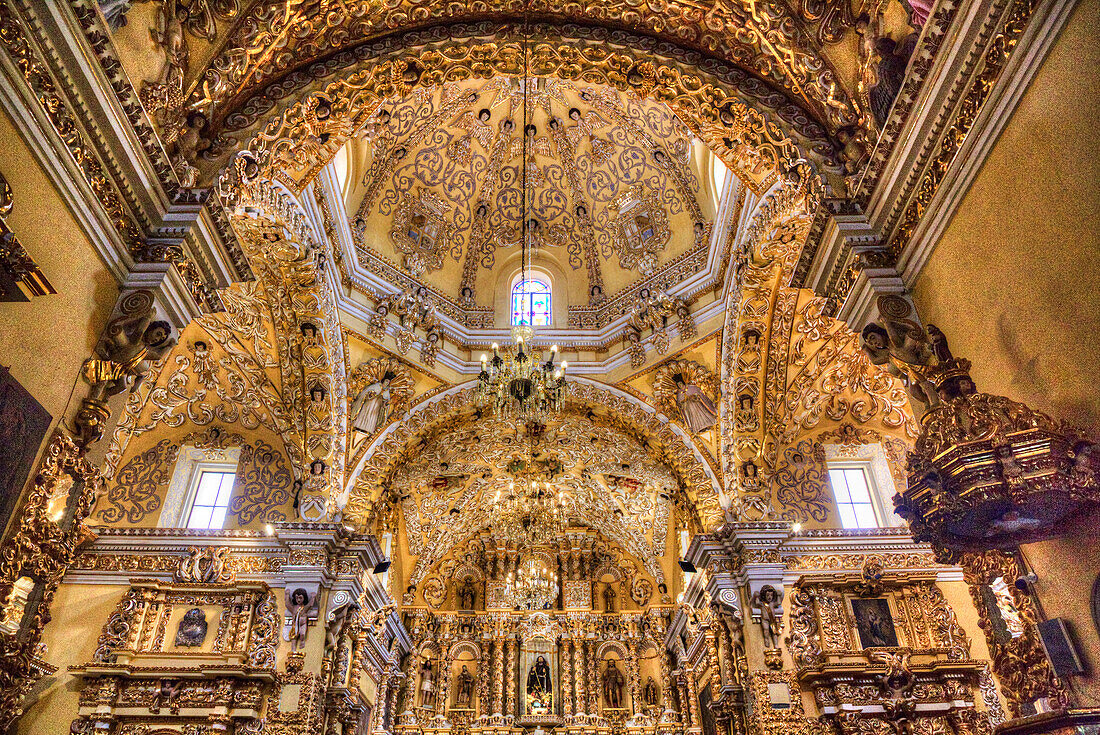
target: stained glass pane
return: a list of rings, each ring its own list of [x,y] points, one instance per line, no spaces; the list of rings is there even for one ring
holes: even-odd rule
[[[550,289],[546,283],[535,280],[526,280],[516,284],[512,292],[512,325],[549,326],[551,322],[552,303]]]

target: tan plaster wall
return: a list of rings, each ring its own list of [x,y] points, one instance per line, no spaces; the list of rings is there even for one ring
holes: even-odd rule
[[[1100,75],[1085,70],[1100,69],[1100,47],[1096,43],[1096,29],[1100,27],[1100,0],[1082,0],[986,161],[915,285],[915,299],[924,320],[942,327],[956,355],[970,359],[979,389],[1004,395],[1096,431],[1100,429],[1100,399],[1095,385],[1100,367],[1100,207],[1100,145],[1094,126],[1100,115]]]
[[[54,735],[67,732],[77,714],[79,690],[77,677],[68,671],[68,667],[89,662],[95,650],[102,627],[128,587],[123,586],[63,584],[58,589],[51,608],[52,620],[45,628],[43,640],[48,649],[44,659],[60,669],[51,677],[47,677],[45,687],[35,702],[18,722],[15,731],[19,735]]]
[[[7,221],[21,243],[59,293],[38,297],[23,303],[0,303],[0,364],[9,366],[12,374],[56,420],[63,413],[84,359],[92,353],[100,332],[117,297],[117,285],[61,197],[37,162],[7,113],[0,110],[0,170],[13,190],[14,208]]]
[[[1094,511],[1089,515],[1075,519],[1070,530],[1062,537],[1023,546],[1021,552],[1037,578],[1033,588],[1040,601],[1046,618],[1063,618],[1067,620],[1087,672],[1086,676],[1068,678],[1068,682],[1079,699],[1076,705],[1084,707],[1100,707],[1100,635],[1090,609],[1090,598],[1093,586],[1100,574],[1100,511]]]

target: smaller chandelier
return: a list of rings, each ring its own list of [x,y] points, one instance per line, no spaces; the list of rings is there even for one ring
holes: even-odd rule
[[[523,491],[517,491],[515,483],[510,481],[507,494],[503,496],[500,490],[495,494],[490,512],[490,526],[495,537],[520,548],[531,546],[560,536],[565,526],[560,507],[563,494],[554,495],[552,486],[546,482],[533,481],[528,484],[522,481],[524,485]]]
[[[506,605],[518,610],[541,610],[550,608],[557,599],[559,588],[557,574],[549,570],[546,564],[533,554],[529,554],[519,565],[515,573],[510,573],[505,581],[504,600]]]
[[[558,351],[557,345],[551,346],[549,359],[540,363],[535,359],[530,347],[533,329],[527,326],[517,326],[512,331],[515,347],[502,356],[500,346],[496,343],[492,344],[493,355],[490,360],[487,355],[481,355],[481,368],[475,393],[478,406],[492,408],[494,415],[530,419],[543,417],[561,410],[566,386],[565,373],[568,363],[563,361],[558,366],[553,363]]]

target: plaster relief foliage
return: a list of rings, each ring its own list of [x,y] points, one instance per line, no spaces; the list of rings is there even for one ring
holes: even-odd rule
[[[515,189],[525,173],[530,190],[527,216],[534,221],[528,232],[532,248],[547,248],[572,270],[585,269],[595,304],[609,287],[618,289],[635,275],[617,272],[605,285],[605,269],[616,255],[621,270],[649,273],[661,257],[673,257],[694,244],[694,223],[704,221],[698,200],[700,182],[693,162],[690,131],[666,105],[614,89],[551,78],[534,78],[525,83],[509,76],[482,82],[449,83],[432,90],[415,89],[405,98],[382,104],[357,134],[369,145],[351,147],[349,209],[355,209],[350,224],[365,263],[377,257],[400,262],[415,275],[422,275],[439,291],[469,309],[479,289],[478,272],[494,269],[498,250],[516,248],[521,238],[521,202]],[[527,157],[523,157],[523,94],[528,96]],[[670,215],[677,226],[675,238],[669,228]],[[461,280],[452,277],[461,262]]]
[[[668,506],[668,496],[676,491],[677,480],[670,468],[658,462],[638,440],[620,429],[572,414],[540,425],[518,425],[507,419],[486,418],[444,426],[442,431],[422,441],[418,452],[395,470],[389,486],[400,497],[411,555],[420,557],[413,575],[413,583],[444,554],[469,535],[489,525],[491,506],[498,490],[503,494],[518,475],[534,472],[561,494],[563,518],[598,530],[656,569],[650,551],[655,543],[662,541],[668,525],[656,526],[658,504]]]
[[[652,3],[645,7],[613,0],[592,5],[531,8],[537,15],[551,15],[555,26],[578,24],[599,30],[604,25],[694,49],[730,64],[730,75],[748,97],[777,97],[768,104],[785,109],[787,119],[801,118],[803,127],[823,126],[828,129],[872,127],[866,108],[851,91],[859,87],[859,70],[832,66],[826,46],[856,35],[847,13],[839,24],[837,8],[798,11],[784,3],[725,3],[708,7],[705,13],[695,6]],[[286,6],[273,0],[265,0],[239,10],[236,3],[189,3],[184,26],[192,36],[217,40],[218,53],[188,66],[184,75],[191,94],[187,107],[205,111],[217,132],[250,104],[260,89],[277,79],[297,76],[294,72],[330,55],[360,53],[371,41],[415,26],[426,27],[436,23],[449,26],[486,16],[501,20],[513,17],[513,8],[498,2],[477,5],[457,3],[442,6],[418,0],[381,6],[360,2],[340,3],[340,12],[331,12],[328,3]],[[761,81],[782,93],[763,94]],[[241,21],[231,24],[218,21],[239,15]],[[884,27],[883,32],[897,33],[900,29]]]
[[[130,524],[139,524],[150,514],[159,510],[163,500],[163,490],[169,482],[179,449],[179,445],[170,439],[164,439],[145,451],[134,455],[117,471],[114,481],[98,504],[99,508],[95,514],[96,518],[104,523],[113,524],[124,522]]]
[[[737,279],[730,296],[722,363],[723,381],[736,389],[723,395],[721,420],[724,440],[723,469],[741,490],[733,501],[734,513],[745,519],[772,517],[778,511],[786,519],[825,521],[832,503],[827,493],[820,441],[808,441],[813,435],[835,431],[842,422],[884,437],[911,442],[918,432],[902,385],[872,365],[859,347],[858,338],[844,323],[825,315],[826,300],[782,284],[787,283],[812,222],[806,213],[812,200],[781,189],[762,205],[737,250]],[[891,466],[896,472],[901,462],[894,460]]]
[[[294,478],[284,454],[267,442],[260,440],[242,449],[235,482],[233,496],[229,506],[229,513],[235,515],[240,526],[245,526],[256,520],[271,522],[286,520],[286,513],[276,509],[290,501],[290,492]]]

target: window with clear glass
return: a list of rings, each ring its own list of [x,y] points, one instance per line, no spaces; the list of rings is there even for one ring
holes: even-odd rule
[[[551,291],[549,285],[539,280],[529,279],[518,282],[512,289],[512,313],[511,322],[512,326],[549,326],[551,322]]]
[[[850,529],[876,528],[880,526],[872,499],[872,490],[867,470],[862,467],[830,467],[829,472],[830,481],[843,528]]]
[[[196,529],[220,529],[224,527],[224,523],[235,479],[235,473],[203,470],[197,482],[194,498],[188,518],[187,528]]]

